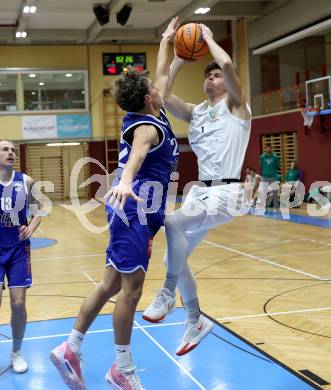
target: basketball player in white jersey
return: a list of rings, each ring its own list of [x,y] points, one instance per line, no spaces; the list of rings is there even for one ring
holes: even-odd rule
[[[239,182],[245,154],[249,139],[251,126],[251,113],[243,93],[240,82],[230,56],[214,41],[212,31],[201,23],[202,34],[214,59],[205,69],[204,89],[207,99],[199,105],[190,104],[171,94],[170,91],[177,73],[185,61],[175,56],[170,68],[168,90],[165,107],[176,117],[189,123],[189,142],[198,160],[200,186],[194,185],[189,192],[181,208],[173,215],[166,218],[165,226],[167,241],[167,251],[165,261],[167,265],[167,275],[164,285],[150,306],[144,311],[143,318],[151,322],[161,322],[175,307],[175,288],[178,287],[183,300],[187,315],[186,327],[183,339],[176,352],[177,356],[183,355],[195,348],[199,343],[213,328],[213,323],[200,313],[196,282],[187,262],[188,257],[211,228],[229,221],[233,218],[236,200],[242,188]],[[164,49],[163,54],[167,60],[168,50]]]

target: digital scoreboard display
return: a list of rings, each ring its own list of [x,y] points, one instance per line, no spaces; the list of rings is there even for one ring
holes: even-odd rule
[[[103,75],[117,75],[121,74],[123,70],[129,66],[135,67],[137,69],[142,71],[146,69],[146,53],[103,53]]]

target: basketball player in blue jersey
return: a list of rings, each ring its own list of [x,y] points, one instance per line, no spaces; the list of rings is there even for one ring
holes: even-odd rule
[[[168,79],[166,72],[168,66],[160,56],[157,66],[155,83],[151,82],[145,74],[131,69],[115,80],[114,97],[120,107],[127,112],[122,124],[119,160],[119,167],[122,171],[115,185],[105,197],[110,200],[107,209],[110,228],[110,242],[107,250],[106,267],[103,280],[83,303],[69,339],[51,352],[51,359],[69,388],[77,390],[86,388],[81,372],[80,359],[80,347],[87,330],[102,308],[111,297],[118,294],[113,317],[116,361],[106,374],[106,382],[115,389],[136,390],[144,389],[136,373],[130,350],[130,342],[135,311],[141,295],[150,256],[153,237],[164,223],[164,215],[166,192],[171,173],[176,169],[178,150],[176,140],[163,110],[163,97]],[[154,198],[158,199],[159,207],[152,209]],[[167,39],[172,37],[174,29],[172,29]],[[178,20],[174,19],[171,24],[176,25]]]
[[[204,91],[208,99],[199,105],[186,103],[178,97],[170,94],[174,78],[185,61],[175,56],[170,68],[169,83],[169,90],[165,99],[165,106],[173,115],[189,124],[189,142],[198,160],[200,186],[194,185],[189,192],[181,208],[171,216],[167,216],[165,223],[167,242],[167,251],[165,259],[167,266],[167,275],[164,285],[150,306],[144,311],[143,318],[152,322],[162,321],[175,307],[175,290],[178,285],[187,314],[186,326],[183,339],[176,352],[177,355],[184,355],[196,347],[199,343],[213,329],[213,323],[200,313],[196,282],[186,261],[194,249],[212,227],[231,221],[236,210],[236,201],[241,190],[239,181],[243,162],[250,135],[251,123],[251,112],[243,94],[240,82],[230,57],[214,40],[212,32],[204,25],[200,25],[204,39],[214,60],[205,69]],[[166,47],[160,54],[167,60],[168,52]],[[190,211],[194,209],[194,215]]]
[[[27,315],[25,303],[26,301],[26,289],[32,285],[32,281],[30,255],[30,243],[29,239],[40,223],[40,216],[34,216],[28,224],[27,217],[27,211],[31,197],[31,190],[33,182],[31,178],[22,173],[13,171],[16,158],[15,147],[10,141],[0,141],[0,305],[6,276],[9,289],[10,302],[11,306],[11,321],[13,345],[11,356],[12,368],[15,373],[22,373],[28,370],[28,365],[21,352],[21,347],[26,325]]]

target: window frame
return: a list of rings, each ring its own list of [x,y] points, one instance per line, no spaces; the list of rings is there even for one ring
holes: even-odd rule
[[[80,68],[59,68],[55,69],[35,68],[0,68],[0,74],[17,74],[16,83],[16,105],[18,109],[17,111],[0,111],[0,116],[9,115],[11,116],[16,115],[31,115],[42,114],[75,113],[90,113],[89,104],[89,89],[88,70]],[[80,73],[84,74],[84,89],[85,93],[84,95],[85,109],[58,109],[36,110],[22,110],[19,108],[24,107],[24,88],[22,76],[30,73],[43,74],[61,74],[70,73],[75,74]]]

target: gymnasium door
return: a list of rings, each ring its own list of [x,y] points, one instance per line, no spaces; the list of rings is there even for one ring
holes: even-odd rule
[[[26,160],[27,174],[31,176],[36,181],[51,181],[54,185],[54,192],[46,195],[52,200],[59,201],[63,201],[71,197],[70,188],[71,173],[75,164],[79,159],[87,156],[87,144],[83,144],[68,146],[48,146],[45,144],[37,144],[27,145],[26,152]],[[89,198],[89,187],[79,188],[79,185],[85,181],[89,175],[89,171],[86,164],[80,172],[76,188],[79,198]]]
[[[262,145],[263,151],[266,144],[270,143],[272,147],[273,151],[280,159],[280,168],[278,172],[281,177],[284,177],[289,168],[292,161],[297,161],[297,134],[294,132],[290,132],[286,133],[281,133],[262,135]]]

